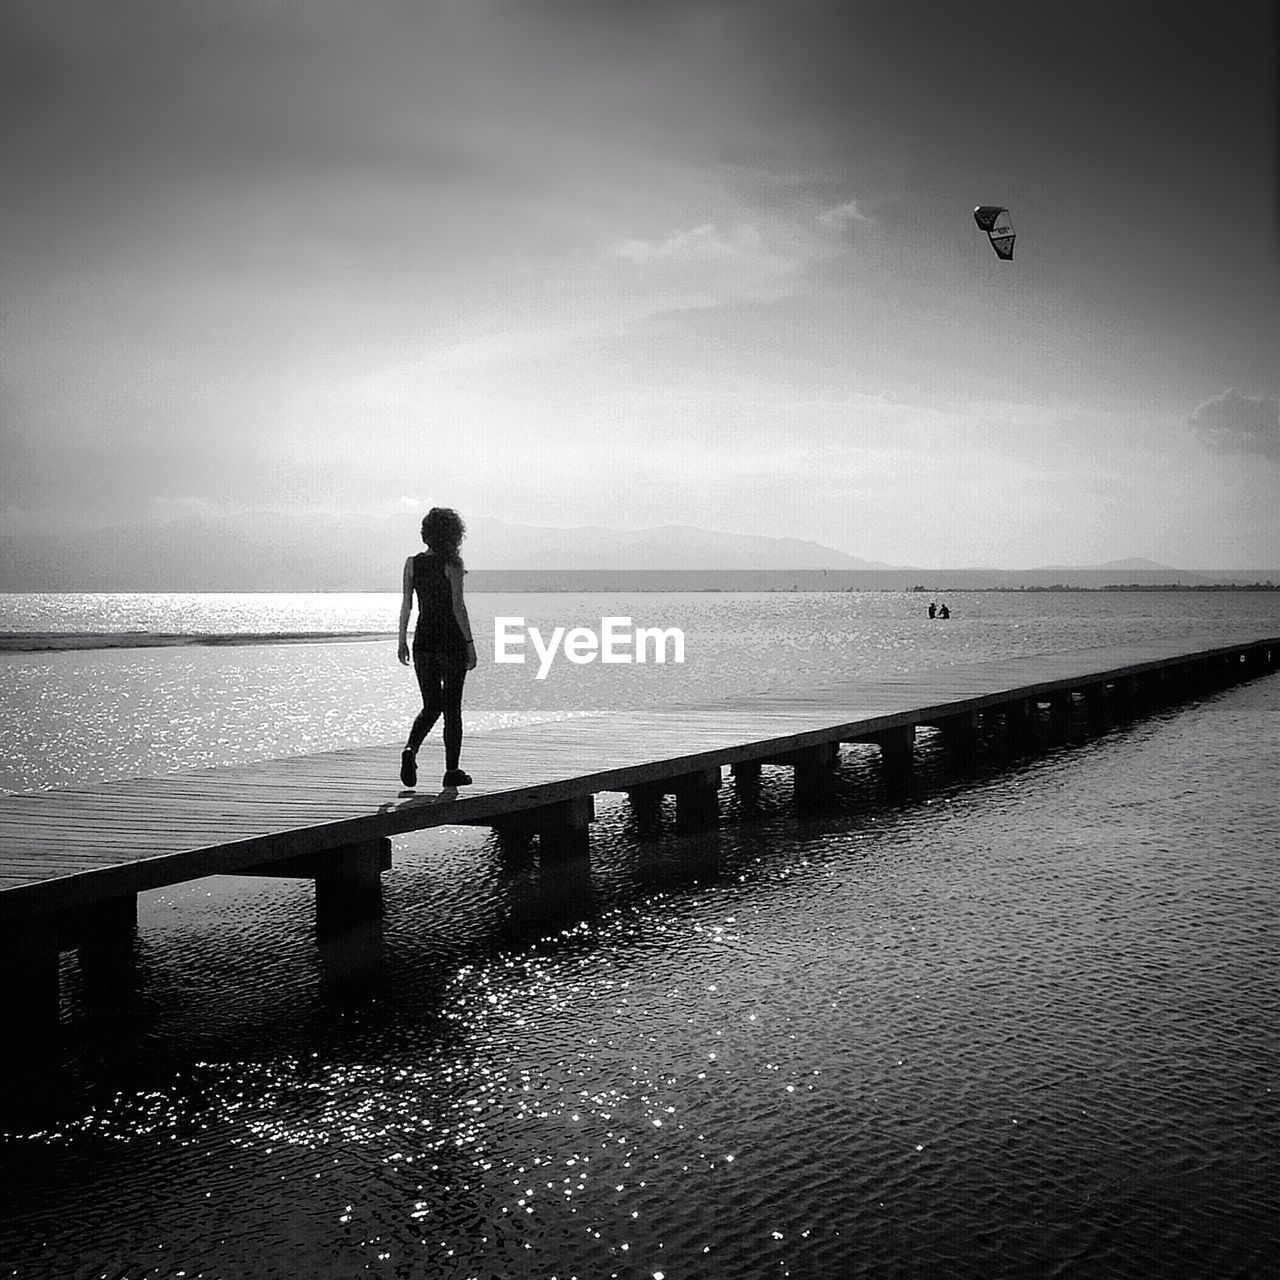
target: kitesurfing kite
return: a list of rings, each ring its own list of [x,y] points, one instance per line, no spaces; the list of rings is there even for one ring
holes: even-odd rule
[[[1007,209],[997,206],[983,206],[975,207],[974,216],[977,226],[988,234],[992,248],[1001,259],[1012,260],[1015,232]]]

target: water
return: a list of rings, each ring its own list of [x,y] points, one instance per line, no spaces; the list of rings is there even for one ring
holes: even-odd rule
[[[923,793],[905,804],[881,798],[870,753],[847,749],[832,811],[797,816],[784,773],[767,772],[758,794],[725,788],[719,832],[682,836],[662,817],[652,829],[623,803],[602,803],[589,869],[504,852],[486,833],[455,828],[400,840],[387,878],[383,982],[354,1008],[326,999],[313,933],[309,885],[221,878],[142,896],[136,1010],[125,1022],[86,1019],[74,955],[64,958],[67,1044],[52,1103],[9,1127],[0,1256],[13,1276],[547,1277],[1263,1276],[1276,1252],[1280,967],[1277,854],[1280,681],[1270,677],[1099,735],[1080,735],[1014,767],[991,756],[958,773],[932,738],[922,742]],[[929,628],[912,597],[547,597],[473,602],[473,616],[526,612],[536,620],[588,623],[611,611],[687,629],[686,668],[559,668],[540,686],[526,669],[482,667],[468,694],[468,716],[532,720],[864,671],[870,674],[1217,626],[1280,630],[1273,597],[951,596],[955,619]],[[373,643],[6,656],[0,664],[7,786],[52,785],[73,773],[109,776],[399,736],[405,725],[405,673]]]
[[[614,594],[476,595],[469,603],[482,661],[466,687],[467,724],[472,730],[861,676],[871,677],[998,657],[1118,643],[1156,635],[1196,635],[1247,628],[1271,635],[1280,629],[1280,593],[1027,593],[955,594],[953,619],[927,626],[926,599],[907,593]],[[24,790],[403,739],[417,693],[413,674],[396,663],[394,634],[379,640],[211,648],[125,649],[0,655],[0,709],[5,717],[0,789]],[[394,630],[400,599],[396,596],[0,595],[0,631],[231,633]],[[615,666],[556,663],[542,682],[536,667],[492,663],[493,618],[521,617],[547,634],[555,625],[599,627],[602,616],[631,616],[637,626],[679,626],[687,636],[685,664]]]

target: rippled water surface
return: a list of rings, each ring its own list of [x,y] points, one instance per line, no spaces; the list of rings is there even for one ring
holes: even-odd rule
[[[64,957],[65,1047],[56,1065],[9,1089],[0,1254],[8,1274],[27,1277],[601,1277],[1266,1276],[1278,1249],[1280,890],[1277,879],[1280,682],[1274,675],[1101,733],[1077,732],[1026,759],[954,759],[925,735],[919,794],[892,804],[879,793],[873,752],[847,747],[832,809],[797,815],[785,773],[767,770],[758,790],[725,784],[717,833],[677,834],[670,816],[602,801],[589,863],[548,861],[465,828],[398,839],[381,933],[347,939],[376,973],[359,1000],[332,985],[343,956],[316,944],[309,884],[220,878],[142,896],[133,1004],[122,1016],[90,1016],[74,954]],[[47,699],[46,733],[85,743],[74,707],[110,708],[132,695],[88,755],[107,777],[164,759],[152,742],[187,692],[189,718],[174,734],[170,765],[237,756],[246,724],[265,755],[306,730],[315,672],[330,676],[342,731],[362,722],[372,741],[399,732],[403,708],[354,657],[379,647],[354,645],[11,658],[5,698]],[[1214,624],[1166,598],[1078,618],[1069,599],[1034,606],[990,596],[991,612],[921,636],[909,612],[842,611],[850,602],[778,599],[778,615],[708,596],[697,627],[725,638],[730,674],[687,671],[695,696],[750,687],[761,669],[834,674],[837,666],[883,671],[991,656],[1016,625],[1021,648],[1152,631],[1151,608],[1164,629]],[[650,694],[568,683],[510,682],[509,706],[474,689],[483,715],[582,714],[650,696],[679,697],[681,672],[658,672]],[[9,777],[37,786],[60,781],[65,763],[6,720]],[[210,710],[234,683],[242,700],[212,736]],[[831,657],[836,623],[864,636]],[[648,612],[682,618],[683,603],[660,596]],[[110,755],[123,723],[137,731]]]

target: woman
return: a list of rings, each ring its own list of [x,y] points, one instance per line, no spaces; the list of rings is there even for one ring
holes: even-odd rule
[[[458,550],[466,528],[455,510],[434,507],[422,521],[421,536],[428,549],[405,560],[402,605],[400,610],[398,656],[402,665],[411,662],[406,629],[416,593],[418,614],[411,656],[424,703],[413,723],[401,759],[400,781],[408,788],[417,786],[416,756],[419,747],[442,714],[446,770],[442,779],[445,787],[465,786],[473,781],[459,766],[462,737],[461,701],[466,672],[476,667],[476,653],[463,593],[463,566]]]

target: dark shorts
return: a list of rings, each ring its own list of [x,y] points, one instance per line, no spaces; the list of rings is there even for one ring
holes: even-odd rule
[[[466,655],[429,651],[415,640],[412,650],[414,670],[420,684],[425,688],[428,683],[454,683],[461,684],[465,679],[468,670]]]

